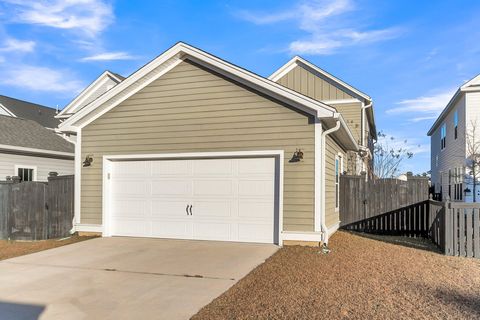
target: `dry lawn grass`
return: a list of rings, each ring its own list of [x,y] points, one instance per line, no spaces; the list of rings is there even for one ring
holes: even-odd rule
[[[344,232],[337,232],[332,238],[329,245],[333,252],[327,255],[319,254],[319,248],[291,247],[284,247],[229,290],[201,310],[193,319],[197,320],[204,319],[480,319],[480,260],[444,256],[435,252],[380,241]]]
[[[45,250],[70,244],[90,239],[93,237],[79,236],[73,236],[68,238],[60,240],[54,239],[50,240],[32,241],[16,241],[0,240],[0,260],[8,259],[11,258],[36,252]]]

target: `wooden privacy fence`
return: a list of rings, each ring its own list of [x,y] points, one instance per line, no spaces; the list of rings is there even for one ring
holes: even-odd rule
[[[425,201],[429,199],[428,178],[408,176],[406,181],[395,179],[388,179],[366,180],[364,175],[357,176],[343,175],[340,178],[340,200],[339,207],[341,227],[355,222],[367,219],[402,208]]]
[[[0,183],[0,239],[33,240],[39,240],[64,237],[69,235],[69,231],[72,229],[74,213],[74,175],[68,176],[57,176],[48,178],[48,183],[40,182],[29,182],[15,183],[6,181]]]
[[[472,204],[453,202],[439,202],[430,199],[376,216],[344,225],[343,229],[354,231],[378,234],[429,238],[447,255],[480,258],[480,204],[476,203]]]

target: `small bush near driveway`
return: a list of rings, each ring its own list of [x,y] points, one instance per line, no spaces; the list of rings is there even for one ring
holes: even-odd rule
[[[435,252],[403,246],[367,238],[344,232],[337,232],[332,238],[329,245],[332,250],[328,255],[319,254],[319,248],[291,247],[284,247],[226,292],[201,310],[193,319],[197,320],[204,319],[480,319],[480,260],[445,256]]]

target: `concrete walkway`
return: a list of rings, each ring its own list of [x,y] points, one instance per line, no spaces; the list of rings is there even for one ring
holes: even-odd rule
[[[220,242],[130,238],[98,238],[0,262],[0,319],[182,319],[187,319],[234,284],[276,251],[278,247],[273,245]]]

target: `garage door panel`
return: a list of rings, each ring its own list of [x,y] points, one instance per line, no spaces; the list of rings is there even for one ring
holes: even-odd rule
[[[195,219],[205,217],[232,217],[232,205],[233,207],[232,201],[227,200],[223,201],[215,200],[208,201],[193,201],[192,213]]]
[[[114,162],[112,166],[112,176],[110,193],[111,235],[229,241],[259,242],[274,243],[275,225],[275,160],[271,158],[153,160],[148,161]],[[191,211],[185,210],[192,204]]]
[[[176,176],[174,177],[183,176],[189,176],[191,173],[191,162],[187,161],[169,160],[164,160],[162,161],[152,161],[151,170],[153,177],[164,176]]]
[[[232,229],[230,223],[208,222],[197,222],[193,224],[193,239],[211,240],[226,241],[237,240],[232,238]]]
[[[240,199],[238,203],[238,216],[242,218],[256,218],[272,220],[272,213],[274,210],[274,204],[270,201],[263,201],[265,202],[260,201],[244,200]]]
[[[184,200],[185,199],[179,200],[157,199],[151,200],[151,215],[153,219],[160,218],[181,218],[186,219],[188,218],[187,211],[187,206],[189,202]]]
[[[263,197],[272,196],[274,195],[273,180],[262,180],[250,179],[248,180],[240,180],[239,183],[238,193],[240,197],[244,196]]]
[[[240,223],[238,226],[238,241],[251,242],[261,242],[274,243],[274,236],[272,230],[272,225],[267,223],[263,224],[257,222],[255,223]]]
[[[112,217],[117,218],[115,217],[122,218],[133,218],[144,217],[148,214],[146,210],[148,206],[145,200],[141,199],[123,198],[115,202],[111,209]]]
[[[234,167],[234,160],[224,159],[208,159],[210,160],[194,161],[193,164],[193,174],[196,176],[200,176],[204,175],[217,177],[220,176],[231,176],[233,173]]]
[[[190,180],[166,179],[161,180],[157,179],[152,180],[152,195],[157,196],[183,196],[183,197],[191,195],[192,191],[192,184]]]
[[[116,179],[112,185],[112,194],[119,197],[124,196],[143,196],[149,193],[148,187],[148,183],[143,180],[130,180]]]
[[[233,194],[233,184],[232,180],[223,180],[214,179],[210,180],[193,180],[193,196],[228,196]]]
[[[151,222],[152,228],[151,236],[156,237],[172,238],[191,239],[192,237],[192,223],[187,221],[173,220],[155,220]]]

